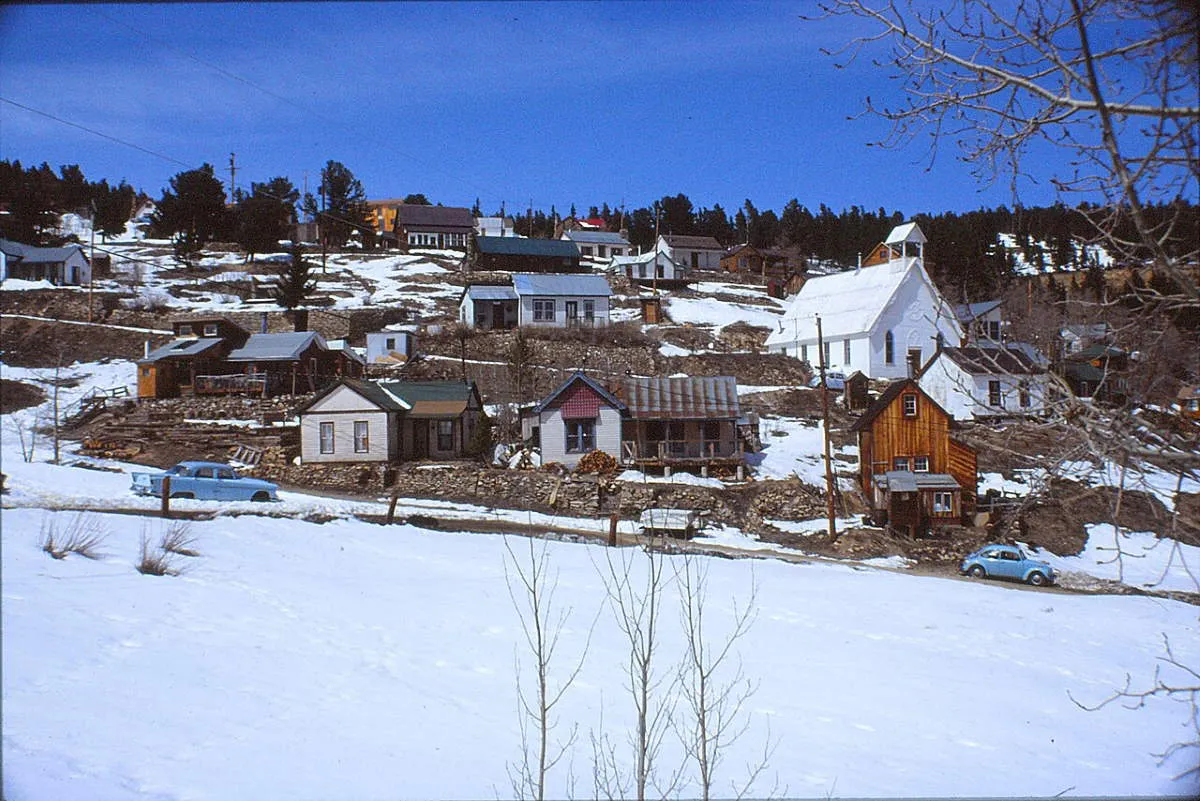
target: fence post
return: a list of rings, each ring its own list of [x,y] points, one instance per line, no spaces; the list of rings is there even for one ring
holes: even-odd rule
[[[615,547],[617,544],[617,531],[619,519],[619,514],[614,512],[610,515],[610,519],[608,541],[608,546]]]
[[[170,518],[170,486],[171,480],[170,476],[165,476],[162,481],[161,500],[161,516],[164,518]]]

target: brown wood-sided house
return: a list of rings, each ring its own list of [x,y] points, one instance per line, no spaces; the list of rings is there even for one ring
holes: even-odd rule
[[[181,318],[171,322],[175,339],[149,353],[137,363],[138,377],[138,397],[143,399],[172,398],[197,394],[197,378],[223,372],[225,358],[234,350],[242,347],[250,336],[249,332],[223,316]]]
[[[877,522],[912,535],[920,534],[940,525],[955,524],[974,513],[977,487],[977,458],[974,450],[950,436],[955,420],[911,379],[901,379],[892,383],[850,429],[858,435],[860,462],[860,483]]]
[[[741,244],[732,247],[720,258],[720,268],[727,272],[761,277],[765,279],[769,276],[778,277],[787,275],[791,269],[791,259],[789,254],[775,249],[757,248],[748,244]]]
[[[249,393],[265,395],[290,394],[315,392],[344,377],[360,377],[364,371],[363,360],[348,349],[331,349],[319,333],[311,331],[252,334],[243,346],[231,352],[225,359],[226,374],[197,377],[197,394],[234,394]]]

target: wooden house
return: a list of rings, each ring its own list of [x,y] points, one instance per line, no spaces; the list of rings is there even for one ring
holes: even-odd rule
[[[1103,344],[1094,344],[1072,353],[1060,362],[1058,368],[1065,382],[1077,398],[1088,398],[1103,403],[1120,404],[1128,398],[1128,384],[1125,374],[1129,365],[1129,355],[1121,349]]]
[[[8,240],[0,239],[0,281],[10,278],[31,281],[47,281],[55,286],[72,285],[88,285],[92,279],[92,267],[80,245],[71,245],[56,247],[37,247]]]
[[[1200,385],[1183,386],[1176,395],[1176,403],[1180,416],[1187,420],[1200,421]]]
[[[1049,374],[1044,361],[1034,357],[1025,349],[1010,345],[991,344],[939,349],[918,377],[920,385],[939,405],[956,418],[990,418],[1040,415],[1048,410],[1051,397]]]
[[[448,249],[466,251],[475,232],[475,218],[468,208],[403,204],[395,208],[392,237],[401,249],[421,248]]]
[[[581,273],[580,251],[574,242],[566,239],[537,239],[513,237],[498,237],[476,236],[474,240],[470,258],[471,269],[478,271],[537,272],[554,273]]]
[[[768,352],[783,353],[815,365],[818,360],[818,319],[820,323],[826,367],[848,374],[857,370],[874,379],[893,379],[915,376],[937,347],[962,342],[962,329],[951,309],[923,267],[924,236],[914,222],[897,228],[889,239],[900,239],[902,255],[884,264],[807,279],[765,342]]]
[[[720,266],[723,271],[751,276],[758,276],[765,280],[769,277],[777,278],[785,276],[790,272],[792,260],[788,253],[779,250],[764,248],[757,248],[748,244],[741,244],[728,249],[720,260]]]
[[[310,331],[295,332],[255,334],[249,337],[244,346],[230,352],[224,361],[226,373],[197,377],[195,394],[252,394],[271,395],[315,392],[344,377],[360,377],[364,368],[363,360],[347,348],[331,349],[319,333]]]
[[[973,449],[950,436],[955,423],[953,417],[937,403],[912,378],[893,382],[850,429],[857,434],[860,458],[860,483],[876,521],[914,536],[941,525],[957,523],[975,513],[977,460]]]
[[[457,458],[468,455],[483,406],[474,382],[450,381],[413,382],[409,381],[374,382],[356,379],[342,379],[300,407],[301,459],[306,463],[381,462],[385,463],[432,458]]]
[[[710,236],[691,236],[662,234],[658,238],[655,250],[666,254],[671,260],[685,269],[698,270],[719,270],[721,258],[724,254],[724,249],[716,239]]]
[[[139,399],[157,399],[196,395],[198,377],[221,373],[225,364],[225,358],[234,350],[243,346],[251,334],[223,316],[178,318],[172,321],[174,339],[157,349],[147,351],[143,359],[137,361],[137,376],[138,395]]]
[[[576,244],[582,258],[602,260],[607,260],[617,256],[624,256],[632,252],[632,247],[627,237],[623,233],[595,230],[569,230],[563,232],[560,238]]]
[[[843,390],[843,402],[846,409],[854,411],[864,410],[870,405],[869,380],[861,371],[855,371],[845,378]]]
[[[465,288],[459,304],[459,320],[466,325],[484,330],[507,329],[519,326],[554,327],[595,327],[607,325],[609,321],[611,290],[605,277],[593,274],[513,274],[510,285],[471,285]]]
[[[543,462],[557,461],[572,467],[587,453],[596,450],[610,454],[622,465],[645,470],[697,470],[704,475],[713,467],[733,468],[740,474],[744,467],[744,449],[738,428],[741,417],[734,377],[625,378],[611,389],[578,372],[522,415],[523,436],[540,446]]]

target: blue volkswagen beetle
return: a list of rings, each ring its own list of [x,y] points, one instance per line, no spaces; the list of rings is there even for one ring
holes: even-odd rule
[[[960,573],[977,578],[996,577],[1013,579],[1037,586],[1053,584],[1057,578],[1057,573],[1048,563],[1030,558],[1020,547],[994,544],[985,546],[966,557],[960,567]]]

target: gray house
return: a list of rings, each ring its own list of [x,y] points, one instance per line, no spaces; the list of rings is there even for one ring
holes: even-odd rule
[[[9,278],[32,281],[48,281],[56,286],[90,284],[92,277],[92,268],[80,245],[71,245],[60,247],[36,247],[0,238],[0,282]]]
[[[562,233],[562,239],[573,242],[578,248],[582,258],[606,259],[629,254],[632,250],[630,242],[623,234],[614,232],[587,230],[569,230]]]
[[[466,288],[460,301],[460,321],[472,327],[483,329],[506,329],[525,325],[547,327],[603,326],[608,324],[611,292],[608,282],[603,276],[584,274],[513,274],[511,285],[473,285]]]

